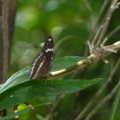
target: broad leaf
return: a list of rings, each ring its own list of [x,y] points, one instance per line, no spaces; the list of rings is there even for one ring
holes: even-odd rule
[[[35,98],[43,96],[47,96],[54,95],[54,96],[64,94],[73,93],[75,92],[83,89],[94,84],[95,84],[100,81],[100,79],[88,80],[71,80],[58,80],[54,81],[46,80],[29,80],[29,78],[28,76],[30,67],[27,67],[23,69],[12,75],[6,82],[7,83],[2,84],[0,88],[0,110],[2,110],[6,108],[11,107],[15,105],[29,100]],[[53,71],[58,69],[56,68],[64,69],[73,65],[81,59],[83,58],[79,57],[73,57],[68,56],[68,57],[61,58],[54,60],[54,65]],[[61,64],[64,67],[60,67]]]
[[[10,88],[14,86],[24,82],[30,80],[29,77],[29,73],[30,67],[26,67],[21,70],[12,75],[6,82],[6,83],[0,86],[0,93],[1,93]],[[54,60],[53,62],[53,66],[52,71],[61,70],[61,69],[65,69],[75,64],[79,61],[83,59],[83,57],[73,56],[68,56],[60,58]]]
[[[0,93],[1,93],[10,88],[14,86],[29,80],[29,77],[28,76],[30,67],[26,67],[21,70],[12,75],[7,81],[3,84],[2,85],[0,88]]]
[[[66,94],[73,93],[75,92],[83,89],[94,84],[95,84],[101,80],[99,79],[95,79],[93,80],[59,80],[55,81],[35,80],[27,81],[23,83],[17,85],[11,88],[0,94],[0,110],[2,110],[6,108],[11,107],[17,104],[19,104],[23,102],[27,101],[31,99],[43,96],[47,96],[56,95]]]

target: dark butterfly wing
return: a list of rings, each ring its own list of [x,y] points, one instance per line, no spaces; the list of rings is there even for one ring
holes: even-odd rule
[[[48,37],[48,38],[45,43],[41,51],[38,56],[33,63],[31,68],[30,71],[30,79],[36,79],[41,78],[47,75],[48,73],[51,69],[52,65],[51,64],[53,57],[53,41],[52,37]]]

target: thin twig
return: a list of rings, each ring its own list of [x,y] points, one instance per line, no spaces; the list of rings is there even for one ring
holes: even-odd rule
[[[90,31],[89,38],[88,36],[88,41],[90,41],[90,43],[93,39],[93,33],[94,33],[96,28],[98,24],[101,19],[102,15],[105,10],[107,5],[108,5],[110,0],[105,0],[101,8],[99,14],[98,12],[98,16],[94,25]],[[88,54],[88,46],[86,46],[84,54],[84,56],[87,56]],[[100,28],[98,31],[100,31],[101,27]],[[95,39],[95,38],[94,37],[94,39]],[[93,41],[93,43],[94,43],[94,42]]]
[[[93,49],[99,47],[96,45],[98,41],[104,27],[105,26],[103,26],[106,20],[106,16],[108,16],[109,10],[110,9],[108,9],[104,16],[105,17],[101,20],[101,24],[98,30],[96,31],[98,31],[91,43],[91,44],[93,47]],[[109,4],[108,1],[107,3]],[[106,5],[107,7],[107,4]],[[98,33],[99,33],[99,34],[98,35]]]
[[[120,30],[120,26],[118,26],[118,27],[111,31],[105,38],[102,42],[100,46],[101,47],[105,45],[106,41],[112,37],[114,35]],[[90,51],[92,51],[91,49]]]
[[[62,100],[65,96],[66,95],[61,95],[54,104],[50,112],[46,117],[45,120],[50,120],[52,117],[56,109],[59,105]]]
[[[86,6],[90,12],[91,14],[93,10],[92,9],[88,1],[89,0],[84,0]]]
[[[115,9],[118,8],[119,3],[118,2],[117,4],[118,0],[114,0],[110,7],[108,14],[107,13],[106,19],[103,25],[102,24],[103,28],[101,34],[96,45],[96,46],[100,46],[100,45],[103,40],[103,38],[106,33],[106,31],[110,22],[112,16]]]
[[[120,65],[120,57],[114,67],[110,73],[110,74],[106,82],[99,90],[91,100],[82,111],[81,113],[80,111],[80,113],[75,120],[80,120],[85,114],[89,109],[98,97],[99,95],[100,97],[101,92],[102,94],[108,84],[111,82],[112,78],[116,72]]]
[[[119,31],[120,31],[120,25],[117,27],[109,33],[106,37],[108,39],[112,37],[114,35]]]
[[[88,59],[81,60],[77,63],[70,67],[65,69],[63,69],[53,72],[50,73],[48,79],[55,79],[60,77],[71,73],[79,69],[81,69],[88,66],[93,63],[98,61],[104,58],[113,53],[117,52],[120,48],[120,41],[117,42],[111,45],[102,47],[103,48],[96,49],[94,52],[94,54],[91,54],[91,55],[86,58]]]
[[[90,119],[98,110],[105,102],[112,98],[114,94],[115,94],[117,90],[120,85],[120,81],[107,96],[103,98],[103,100],[93,109],[95,110],[92,110],[86,118],[85,120],[90,120]]]
[[[101,25],[93,40],[91,44],[93,51],[92,49],[92,54],[95,47],[96,42],[97,42],[100,35],[102,31],[103,27],[103,25]]]
[[[94,32],[98,24],[101,19],[102,15],[105,10],[107,5],[109,4],[110,0],[105,0],[101,8],[99,13],[98,14],[97,20],[96,21],[92,29],[89,37],[88,38],[89,42],[90,41],[92,40],[93,32],[93,30]]]

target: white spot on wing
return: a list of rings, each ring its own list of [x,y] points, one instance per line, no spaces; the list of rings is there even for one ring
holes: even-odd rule
[[[51,37],[50,39],[49,37],[48,41],[52,41]]]
[[[53,48],[50,48],[46,49],[46,52],[49,52],[53,51]]]

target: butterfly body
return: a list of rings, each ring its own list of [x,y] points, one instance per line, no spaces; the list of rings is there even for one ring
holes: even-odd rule
[[[45,76],[47,76],[48,72],[51,70],[52,66],[51,62],[52,64],[53,54],[53,41],[52,37],[48,37],[48,38],[43,46],[42,50],[41,51],[38,56],[33,63],[31,68],[30,71],[30,76],[29,74],[30,79],[36,79],[41,78]]]

